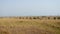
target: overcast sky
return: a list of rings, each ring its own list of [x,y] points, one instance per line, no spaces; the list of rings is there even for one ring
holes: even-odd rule
[[[0,16],[40,16],[53,15],[60,15],[60,0],[0,0]]]

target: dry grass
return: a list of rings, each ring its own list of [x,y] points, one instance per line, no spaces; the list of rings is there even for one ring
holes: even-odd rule
[[[60,34],[60,20],[43,20],[35,19],[37,20],[33,19],[15,19],[11,18],[13,19],[5,18],[4,19],[0,19],[0,34]]]

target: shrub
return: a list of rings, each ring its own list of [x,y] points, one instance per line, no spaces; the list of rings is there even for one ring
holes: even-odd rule
[[[18,18],[21,19],[21,17]]]
[[[28,19],[28,17],[25,18]]]
[[[40,19],[38,16],[37,19]]]
[[[56,18],[57,17],[52,18],[55,20]]]
[[[50,17],[47,18],[50,19]]]
[[[60,19],[60,17],[57,17],[57,19]]]
[[[32,17],[29,17],[29,19],[32,19]]]
[[[33,19],[36,19],[36,17],[33,17]]]

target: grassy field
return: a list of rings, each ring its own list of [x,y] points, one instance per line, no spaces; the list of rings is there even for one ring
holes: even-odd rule
[[[0,19],[0,34],[60,34],[60,20],[52,20],[54,19],[49,20],[45,20],[33,19],[15,19],[11,18],[13,19],[5,18],[4,19]]]

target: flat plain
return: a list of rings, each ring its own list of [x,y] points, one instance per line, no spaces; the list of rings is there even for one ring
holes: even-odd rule
[[[60,20],[58,19],[56,20],[52,19],[48,20],[50,19],[45,20],[47,19],[42,20],[38,19],[20,19],[8,18],[3,18],[1,19],[0,17],[0,34],[60,34]]]

